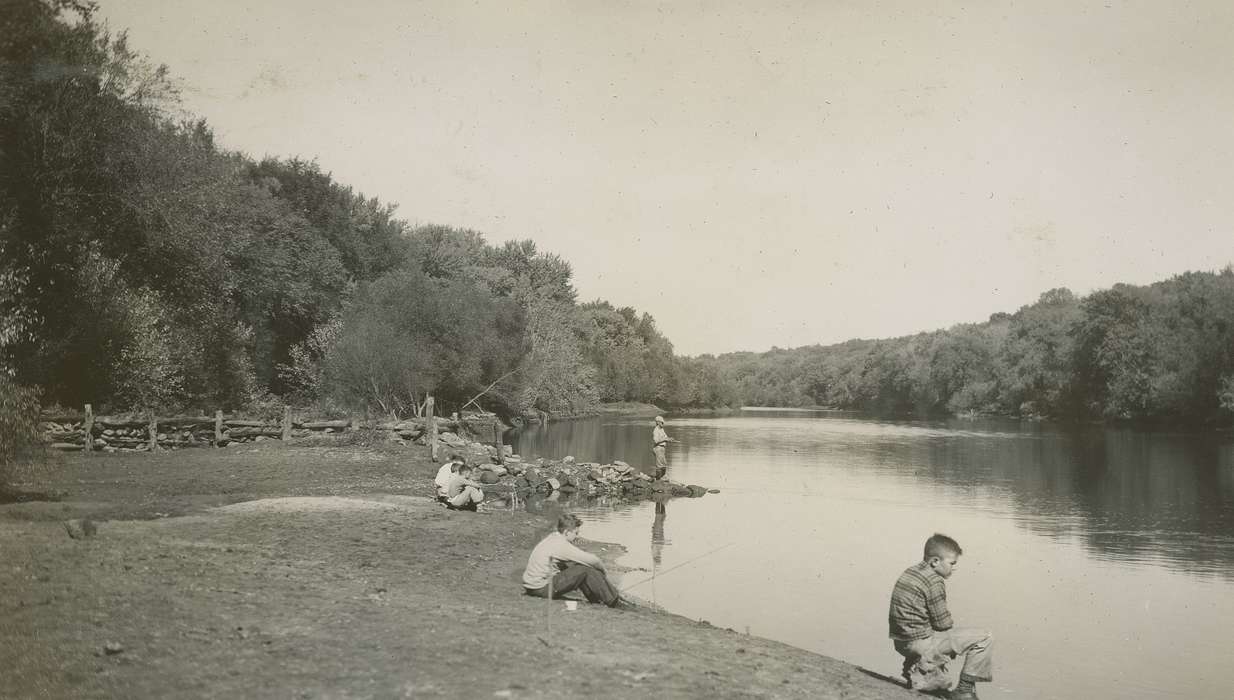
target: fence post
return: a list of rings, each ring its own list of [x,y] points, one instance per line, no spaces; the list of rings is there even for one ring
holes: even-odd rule
[[[292,412],[290,406],[285,406],[282,424],[282,434],[281,438],[285,443],[291,439],[292,427]]]
[[[93,441],[93,432],[94,418],[91,404],[88,403],[84,405],[84,411],[85,415],[83,428],[85,433],[85,437],[84,450],[88,452],[92,452],[94,448]]]
[[[214,447],[220,447],[223,440],[223,410],[216,410],[215,417]]]
[[[429,435],[430,453],[432,460],[436,463],[438,456],[438,429],[434,410],[435,406],[434,398],[431,395],[426,398],[426,410],[428,423]]]
[[[158,444],[157,421],[154,410],[149,410],[148,415],[149,419],[148,428],[149,445],[151,453],[159,449]]]
[[[496,449],[499,462],[503,466],[505,465],[504,448],[502,441],[502,432],[500,426],[500,419],[495,417],[493,427],[494,444]]]

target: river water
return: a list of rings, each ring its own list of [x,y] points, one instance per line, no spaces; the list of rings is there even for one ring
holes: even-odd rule
[[[950,534],[965,550],[947,586],[950,606],[958,625],[988,628],[995,636],[995,681],[978,688],[986,698],[1229,698],[1234,656],[1234,437],[1110,428],[1070,431],[1038,423],[996,420],[927,422],[874,420],[836,412],[759,411],[724,417],[670,417],[667,432],[681,442],[670,446],[670,479],[722,490],[700,499],[674,499],[664,504],[578,503],[568,506],[584,518],[583,537],[622,544],[630,551],[621,563],[639,569],[624,576],[631,593],[685,616],[837,657],[897,678],[900,661],[887,638],[887,607],[892,584],[903,569],[920,560],[923,541],[934,531]],[[649,420],[610,417],[533,427],[507,436],[518,454],[604,462],[619,459],[646,470],[651,462]]]

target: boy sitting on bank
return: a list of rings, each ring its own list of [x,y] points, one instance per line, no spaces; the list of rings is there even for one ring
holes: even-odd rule
[[[977,629],[955,628],[947,606],[945,580],[951,576],[962,550],[957,542],[948,536],[936,533],[925,542],[923,560],[904,571],[895,584],[891,597],[889,615],[889,634],[897,652],[904,657],[903,674],[910,687],[926,690],[945,688],[949,683],[942,669],[948,660],[957,656],[965,657],[959,683],[949,696],[953,700],[979,700],[973,684],[992,680],[992,640],[989,632]],[[941,679],[942,685],[935,685],[934,679]]]
[[[473,467],[463,462],[458,468],[458,472],[452,476],[447,487],[446,502],[447,507],[452,510],[458,510],[477,511],[479,503],[483,501],[484,495],[479,484],[470,478],[473,472]]]
[[[450,460],[442,465],[436,475],[434,482],[436,489],[437,501],[443,503],[448,503],[448,493],[450,482],[454,474],[458,472],[459,467],[464,464],[464,460],[459,454],[455,453],[450,455]]]
[[[618,592],[607,579],[603,563],[597,556],[582,550],[573,544],[582,523],[581,519],[572,514],[566,513],[558,517],[556,531],[543,538],[531,552],[523,577],[524,594],[546,598],[557,598],[579,589],[590,603],[602,603],[610,607],[629,606],[620,597]]]

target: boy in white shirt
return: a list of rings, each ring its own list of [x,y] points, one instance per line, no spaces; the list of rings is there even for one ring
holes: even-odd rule
[[[451,455],[450,460],[442,465],[437,473],[434,481],[436,488],[437,501],[444,503],[448,501],[447,494],[451,478],[457,472],[459,467],[464,461],[460,455],[456,453]]]
[[[573,544],[582,522],[576,515],[566,513],[559,516],[557,523],[557,531],[546,536],[531,552],[523,579],[524,592],[528,595],[546,598],[559,598],[571,591],[580,590],[590,603],[602,603],[610,607],[627,606],[631,605],[622,600],[616,588],[608,581],[602,561],[597,556],[582,550]]]

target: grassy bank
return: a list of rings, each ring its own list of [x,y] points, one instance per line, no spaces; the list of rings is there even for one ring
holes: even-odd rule
[[[6,660],[0,697],[571,697],[590,696],[907,698],[913,695],[841,661],[652,610],[620,611],[584,605],[577,612],[520,594],[520,576],[528,550],[549,527],[551,515],[511,511],[470,514],[445,511],[428,500],[434,468],[423,448],[311,448],[265,443],[242,447],[143,455],[70,455],[21,487],[64,494],[62,501],[0,505],[0,652]],[[96,537],[69,539],[61,521],[86,515],[101,520]],[[610,560],[621,552],[613,545],[586,544]]]

